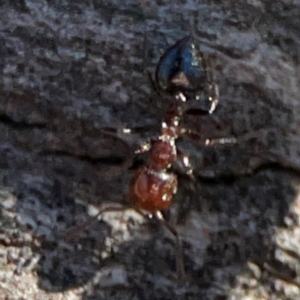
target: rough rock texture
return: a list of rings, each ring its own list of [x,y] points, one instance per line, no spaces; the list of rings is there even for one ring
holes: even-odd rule
[[[0,223],[0,299],[215,299],[300,299],[300,198],[299,194],[300,174],[300,81],[299,77],[300,39],[300,1],[276,0],[195,1],[97,0],[64,1],[2,0],[0,4],[0,156]],[[181,140],[178,145],[184,153],[189,154],[197,175],[195,182],[180,180],[180,188],[169,216],[179,232],[183,242],[187,280],[177,281],[175,269],[175,250],[173,237],[154,222],[150,224],[133,211],[106,214],[101,221],[91,223],[85,230],[78,224],[92,219],[100,205],[121,205],[128,202],[128,184],[136,162],[134,151],[147,137],[157,136],[166,103],[152,91],[145,70],[153,71],[162,49],[191,32],[214,69],[220,89],[220,104],[213,116],[185,115],[185,126],[201,133],[202,141]],[[235,136],[237,143],[204,147],[205,139]],[[74,234],[65,234],[70,226],[78,226]],[[121,133],[125,126],[133,129],[133,134]]]

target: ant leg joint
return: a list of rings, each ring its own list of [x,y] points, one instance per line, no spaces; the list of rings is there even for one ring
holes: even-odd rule
[[[219,89],[217,84],[210,84],[209,86],[208,93],[209,93],[208,97],[210,102],[211,102],[211,106],[209,110],[209,114],[212,114],[215,110],[218,104],[219,100]]]
[[[151,148],[151,141],[147,141],[145,142],[140,146],[138,150],[135,151],[136,154],[138,154],[146,152],[150,150]]]
[[[211,139],[206,139],[205,144],[207,146],[211,146],[221,144],[235,144],[237,143],[237,139],[233,137],[228,137],[230,138],[225,138],[213,139],[209,140]]]

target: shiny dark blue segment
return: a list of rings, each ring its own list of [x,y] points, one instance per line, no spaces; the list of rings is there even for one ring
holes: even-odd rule
[[[156,79],[159,84],[160,87],[165,90],[168,86],[170,83],[170,79],[175,72],[179,69],[179,64],[178,66],[179,61],[178,58],[180,54],[180,50],[176,47],[172,47],[172,49],[169,49],[161,59],[158,65],[156,72]]]
[[[187,36],[182,39],[166,50],[163,56],[161,57],[156,69],[155,77],[156,83],[161,90],[168,92],[175,92],[179,90],[194,91],[194,92],[200,90],[203,86],[203,82],[205,79],[205,69],[202,63],[202,58],[200,53],[196,49],[191,36]]]

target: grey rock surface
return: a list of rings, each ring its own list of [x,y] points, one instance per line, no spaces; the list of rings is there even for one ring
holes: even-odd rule
[[[299,193],[300,175],[300,81],[299,77],[300,29],[300,1],[292,1],[199,1],[95,0],[67,1],[1,0],[0,5],[0,234],[0,299],[174,299],[300,299],[300,201]],[[183,137],[178,143],[180,150],[189,155],[197,176],[194,182],[182,179],[173,206],[167,216],[177,229],[183,242],[187,279],[181,282],[176,278],[174,238],[159,225],[144,219],[133,211],[107,213],[96,223],[93,217],[101,206],[120,206],[128,204],[128,186],[137,161],[134,152],[146,138],[157,136],[168,101],[153,92],[145,71],[152,72],[163,50],[187,34],[192,34],[211,65],[220,88],[220,104],[212,116],[184,115],[184,126],[200,133],[202,139],[194,142]],[[237,143],[205,147],[205,139],[236,137]],[[68,236],[68,228],[76,227],[74,236]],[[132,128],[132,134],[121,133],[124,127]],[[86,229],[80,228],[80,223],[92,221]]]

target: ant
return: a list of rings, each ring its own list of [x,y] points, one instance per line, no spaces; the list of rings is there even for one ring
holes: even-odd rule
[[[172,166],[179,158],[182,162],[182,164],[186,169],[186,174],[193,178],[193,172],[187,156],[182,156],[178,151],[176,147],[176,141],[179,136],[186,135],[193,137],[195,134],[191,131],[180,127],[180,122],[183,112],[183,105],[188,98],[192,97],[199,101],[200,98],[199,93],[203,91],[207,86],[208,99],[211,105],[206,114],[212,114],[218,103],[219,94],[218,87],[213,81],[211,73],[207,69],[206,62],[201,52],[196,49],[191,36],[186,36],[167,49],[158,62],[155,73],[155,79],[150,78],[154,89],[172,96],[173,100],[173,105],[167,112],[164,120],[161,126],[161,135],[156,139],[143,145],[137,153],[149,151],[149,155],[148,164],[140,168],[135,174],[130,186],[130,198],[134,206],[150,213],[160,219],[163,223],[173,234],[176,237],[178,252],[180,248],[179,238],[176,230],[165,221],[161,212],[169,208],[172,202],[173,197],[177,191],[178,183],[176,174],[170,170]],[[179,277],[184,277],[184,268],[180,252],[177,256],[177,270]]]
[[[185,135],[193,137],[194,133],[181,127],[180,122],[183,112],[183,105],[187,100],[192,98],[198,100],[200,99],[200,93],[206,90],[210,107],[206,114],[212,114],[217,106],[219,94],[218,87],[213,81],[211,73],[207,68],[205,60],[201,52],[196,49],[191,36],[186,36],[167,49],[160,59],[157,65],[154,79],[150,76],[151,83],[156,91],[167,94],[172,97],[172,105],[166,113],[165,117],[161,125],[161,135],[157,138],[149,142],[143,144],[135,153],[149,152],[148,163],[137,170],[134,175],[130,184],[129,190],[129,194],[134,210],[144,216],[149,215],[157,217],[170,231],[175,236],[177,249],[176,254],[177,273],[179,278],[185,278],[185,273],[180,244],[178,233],[163,217],[162,212],[170,207],[173,197],[177,193],[178,183],[177,176],[171,169],[175,162],[180,159],[187,175],[194,179],[193,172],[187,157],[182,155],[178,150],[176,146],[176,141],[178,137]],[[112,211],[123,211],[127,208],[110,208],[108,207],[98,213],[95,217],[96,219],[105,212]],[[85,228],[89,222],[87,222],[80,227]],[[72,229],[67,232],[72,235]],[[78,231],[78,227],[74,230]]]

